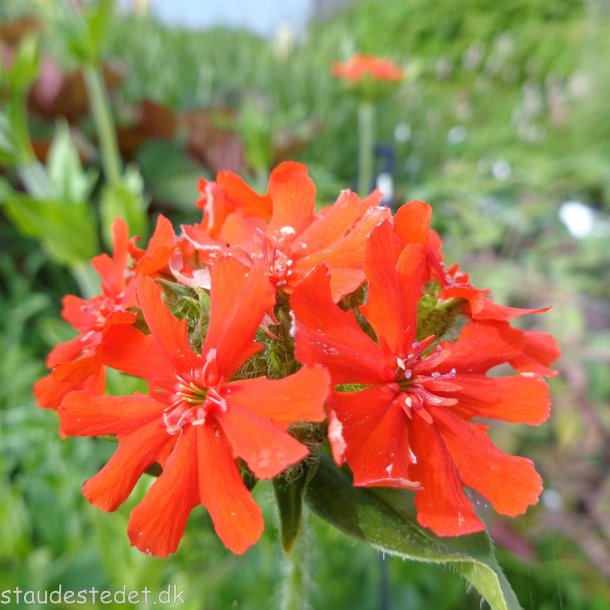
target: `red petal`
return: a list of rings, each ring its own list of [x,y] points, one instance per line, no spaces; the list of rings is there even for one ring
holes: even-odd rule
[[[470,308],[470,313],[473,319],[478,319],[478,315],[484,305],[486,292],[490,292],[486,289],[478,289],[469,284],[455,284],[457,285],[447,287],[442,290],[438,298],[446,299],[455,298],[466,300]]]
[[[235,206],[228,198],[221,187],[214,182],[208,181],[203,178],[199,180],[198,188],[201,196],[197,201],[197,206],[202,209],[203,213],[202,221],[196,228],[199,233],[204,233],[211,239],[216,239],[227,215],[234,210]]]
[[[320,263],[324,263],[330,268],[362,268],[364,263],[366,239],[373,229],[385,219],[392,217],[389,208],[370,207],[348,235],[325,248],[303,257],[295,257],[294,269],[305,273]]]
[[[458,399],[458,405],[452,409],[467,418],[477,417],[537,425],[543,422],[548,418],[550,411],[550,403],[548,386],[541,378],[518,376],[489,378],[482,375],[457,374],[451,381],[460,385],[461,389],[450,392],[451,396]]]
[[[536,503],[542,490],[542,481],[532,462],[524,458],[505,454],[492,444],[483,426],[467,423],[447,410],[435,409],[435,422],[446,446],[455,461],[463,482],[486,497],[499,513],[514,516],[524,513],[528,506]]]
[[[248,251],[251,256],[261,251],[264,238],[264,231],[266,226],[263,220],[254,216],[247,216],[237,213],[233,213],[228,215],[223,225],[222,232],[222,237],[225,241],[233,246],[240,246]]]
[[[129,232],[128,227],[124,220],[116,216],[112,227],[113,237],[113,257],[111,258],[106,254],[102,254],[93,258],[91,262],[102,280],[106,294],[117,296],[124,291],[126,283],[126,274],[128,259],[128,248]]]
[[[556,376],[558,373],[549,368],[552,363],[560,357],[561,353],[557,342],[551,335],[542,332],[526,331],[523,334],[523,342],[522,351],[518,356],[511,358],[510,363],[516,370],[524,373],[532,373],[548,377]]]
[[[549,307],[538,309],[527,309],[504,306],[494,303],[492,299],[485,298],[483,302],[481,310],[473,316],[473,318],[482,320],[486,319],[491,320],[509,321],[513,319],[524,315],[542,313],[547,311],[551,308]]]
[[[227,248],[227,244],[223,241],[212,238],[208,232],[202,229],[200,225],[181,225],[182,233],[183,237],[193,246],[201,253],[209,255],[218,255],[226,252]],[[207,263],[209,261],[204,258],[203,263]]]
[[[423,288],[428,278],[428,270],[426,260],[426,250],[424,244],[414,243],[406,245],[399,256],[396,267],[402,296],[403,317],[406,326],[403,338],[402,353],[405,354],[416,338],[418,302],[422,295]]]
[[[153,421],[133,432],[120,438],[118,448],[108,462],[97,475],[87,481],[83,487],[83,492],[86,498],[93,504],[106,511],[114,511],[128,498],[135,485],[141,476],[157,459],[162,450],[169,444],[174,442],[174,438],[169,436],[159,421]]]
[[[412,477],[421,483],[422,489],[416,491],[415,502],[418,514],[417,520],[421,525],[430,529],[439,536],[457,536],[484,530],[484,525],[476,514],[463,488],[463,484],[453,459],[435,426],[427,423],[419,417],[413,417],[411,421],[411,444],[418,461],[411,468]],[[435,418],[439,409],[434,409]]]
[[[68,341],[58,344],[52,349],[47,358],[46,362],[47,368],[52,368],[60,364],[72,361],[76,359],[80,355],[87,345],[83,336],[79,334],[78,336]]]
[[[254,335],[266,312],[272,309],[275,303],[275,290],[268,280],[262,267],[256,266],[249,269],[233,258],[227,257],[215,263],[211,270],[211,300],[210,323],[202,351],[203,356],[212,350],[216,350],[216,361],[220,375],[228,378],[249,357],[260,350],[262,346],[253,342]]]
[[[55,371],[43,378],[37,381],[34,385],[34,393],[38,405],[43,408],[57,409],[61,404],[66,395],[75,390],[85,390],[89,394],[102,394],[105,390],[105,372],[103,367],[98,367],[93,374],[82,379],[71,380],[67,381],[59,379]]]
[[[365,211],[370,204],[360,200],[358,195],[348,190],[344,190],[333,205],[323,208],[309,225],[298,235],[293,244],[293,249],[298,252],[302,257],[332,245],[337,241],[343,238]]]
[[[99,302],[103,297],[99,296],[86,300],[74,295],[67,295],[62,298],[62,308],[61,317],[77,329],[84,332],[96,326],[98,322],[97,307],[91,303]]]
[[[188,427],[177,439],[174,449],[165,464],[164,470],[148,491],[143,501],[132,511],[128,527],[128,532],[131,544],[147,554],[164,557],[176,551],[186,526],[189,514],[198,503],[197,450],[196,433],[194,427]]]
[[[284,162],[279,165],[271,172],[268,192],[273,202],[273,211],[268,230],[268,235],[284,227],[290,227],[294,229],[297,235],[302,231],[312,222],[315,203],[315,186],[309,176],[305,165],[294,162]]]
[[[52,374],[58,382],[71,382],[75,387],[82,383],[88,378],[97,373],[100,367],[100,361],[93,355],[85,357],[69,362],[61,364],[54,368]]]
[[[133,326],[117,325],[110,328],[105,334],[102,342],[97,351],[99,357],[103,363],[113,368],[131,375],[145,379],[162,386],[171,387],[175,382],[175,369],[165,353],[159,347],[158,343],[152,335],[147,335],[137,330]]]
[[[244,484],[225,437],[219,429],[215,429],[210,425],[197,427],[198,441],[199,491],[200,501],[208,509],[218,535],[223,541],[226,547],[235,553],[240,554],[244,552],[259,539],[264,527],[261,511]]]
[[[152,335],[159,347],[165,354],[165,359],[170,362],[182,362],[196,366],[196,356],[192,349],[188,340],[188,330],[186,321],[178,319],[170,313],[163,301],[161,289],[154,279],[142,275],[138,280],[138,297],[143,314]]]
[[[63,434],[74,436],[94,436],[110,434],[120,435],[130,433],[156,419],[160,419],[165,406],[146,395],[137,392],[133,395],[127,396],[93,396],[85,392],[72,392],[67,396],[58,412],[60,420],[60,428]]]
[[[341,268],[334,267],[330,271],[330,287],[332,299],[335,303],[339,302],[343,297],[359,288],[365,282],[366,278],[363,269]]]
[[[176,238],[171,221],[159,214],[155,230],[151,238],[144,254],[137,263],[136,270],[136,274],[147,275],[151,275],[164,269],[168,263],[175,246]]]
[[[360,309],[374,329],[379,341],[386,344],[392,353],[400,354],[403,343],[403,336],[405,332],[405,320],[403,316],[403,311],[401,289],[396,271],[396,260],[392,243],[393,230],[391,221],[388,220],[376,227],[371,233],[367,240],[364,269],[368,282],[367,303]]]
[[[290,301],[295,316],[294,331],[297,359],[306,364],[322,364],[328,368],[334,383],[372,383],[392,381],[395,372],[384,364],[382,351],[362,330],[358,325],[353,312],[345,312],[333,303],[330,292],[328,272],[323,266],[319,266],[306,276],[294,291]]]
[[[409,468],[411,461],[409,450],[408,425],[405,413],[399,405],[394,403],[398,389],[387,385],[370,387],[358,392],[333,392],[330,404],[341,425],[341,437],[346,446],[344,457],[352,469],[354,476],[354,486],[394,486],[412,488],[419,486],[409,475]],[[338,442],[332,438],[329,434],[330,443]]]
[[[261,195],[257,193],[250,187],[245,182],[241,177],[229,171],[220,171],[217,176],[217,185],[224,191],[224,195],[230,200],[234,210],[242,213],[246,215],[252,215],[267,220],[271,219],[272,205],[272,200],[269,194]]]
[[[442,373],[447,372],[454,368],[461,373],[484,373],[491,368],[497,365],[502,364],[517,356],[521,351],[523,340],[521,331],[512,328],[504,322],[473,321],[466,325],[456,342],[452,343],[446,342],[442,344],[443,350],[447,350],[449,353],[439,366],[435,366],[434,359],[430,357],[431,370],[437,370]],[[424,371],[425,360],[420,363],[420,372]]]
[[[229,410],[220,417],[220,424],[232,447],[234,455],[244,459],[249,467],[258,478],[264,479],[273,477],[304,458],[309,454],[308,448],[299,442],[283,430],[283,426],[276,424],[234,404],[229,403]]]
[[[226,384],[223,389],[223,396],[232,404],[251,411],[261,417],[268,419],[285,426],[297,421],[322,421],[325,417],[324,403],[329,391],[330,379],[327,370],[317,364],[311,367],[305,366],[296,373],[287,377],[277,380],[271,380],[261,377],[233,382]]]
[[[429,204],[418,200],[413,200],[403,205],[396,213],[394,219],[395,231],[405,243],[425,243],[428,238],[429,229],[432,213],[432,209]]]

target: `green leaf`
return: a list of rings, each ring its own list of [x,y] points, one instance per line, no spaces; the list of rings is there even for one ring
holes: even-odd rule
[[[183,148],[177,144],[163,140],[151,140],[144,145],[138,153],[137,158],[147,189],[155,200],[168,204],[175,208],[193,212],[195,202],[199,195],[197,188],[198,179],[205,173],[202,167],[186,154]]]
[[[38,39],[37,35],[27,35],[19,44],[8,74],[8,82],[13,95],[17,94],[24,95],[38,74],[40,63],[40,57]]]
[[[386,553],[417,561],[448,564],[465,578],[470,581],[489,604],[492,610],[520,610],[521,606],[495,559],[490,539],[486,533],[441,539],[417,523],[412,493],[403,490],[384,488],[353,488],[349,475],[336,467],[330,458],[323,456],[318,467],[307,488],[306,500],[311,509],[321,517],[349,535],[370,544]]]
[[[53,199],[36,199],[20,193],[13,192],[8,195],[5,204],[5,209],[9,218],[22,233],[40,240],[42,244],[52,258],[61,263],[71,266],[78,266],[87,261],[98,252],[98,245],[95,220],[87,202],[69,203]]]
[[[87,26],[89,52],[92,60],[99,60],[102,55],[102,48],[107,36],[107,31],[111,21],[114,11],[114,0],[102,0],[94,4],[87,6],[84,12],[85,19]]]
[[[0,112],[0,164],[5,165],[12,165],[16,163],[18,158],[18,145],[15,140],[8,117],[5,113]]]
[[[72,203],[76,203],[88,200],[98,175],[94,172],[85,172],[82,167],[78,151],[70,135],[70,131],[67,123],[63,122],[58,125],[49,154],[48,165],[48,175],[56,197]]]
[[[315,472],[317,464],[310,464],[306,462],[302,462],[283,475],[274,479],[273,483],[279,514],[282,546],[287,554],[291,551],[300,529],[304,496],[308,484]]]
[[[81,63],[87,65],[93,65],[101,59],[102,47],[106,40],[108,27],[113,15],[114,0],[101,0],[97,2],[87,3],[81,8],[77,8],[68,0],[60,0],[59,7],[52,3],[44,3],[43,8],[46,13],[47,20],[51,23],[54,30],[61,38],[72,56]]]

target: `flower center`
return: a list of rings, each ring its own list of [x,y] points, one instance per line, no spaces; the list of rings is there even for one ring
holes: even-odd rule
[[[293,264],[291,243],[295,235],[295,231],[291,226],[286,226],[278,229],[270,238],[261,233],[262,243],[262,248],[260,257],[264,264],[268,267],[269,277],[272,283],[279,288],[286,286],[289,279],[292,274],[291,268]]]
[[[459,269],[459,265],[456,264],[447,270],[443,264],[442,266],[445,272],[444,277],[444,281],[443,283],[446,288],[467,285],[469,284],[469,275]]]
[[[89,324],[88,330],[99,331],[103,329],[108,318],[114,313],[118,311],[123,311],[123,307],[118,303],[118,298],[100,295],[85,302],[81,307],[82,312],[94,318]],[[122,293],[119,297],[123,297]]]
[[[208,415],[218,415],[227,411],[228,405],[217,389],[213,387],[205,387],[200,380],[202,375],[200,371],[192,371],[187,378],[176,374],[176,382],[172,396],[172,401],[164,411],[162,420],[169,435],[179,434],[185,426],[190,425],[196,426],[205,424]]]
[[[440,346],[431,354],[422,358],[421,354],[433,341],[435,337],[429,337],[423,341],[413,343],[411,351],[406,358],[396,358],[397,363],[396,382],[401,393],[397,399],[398,403],[410,419],[414,412],[431,425],[434,421],[425,406],[451,406],[457,404],[457,399],[438,395],[436,391],[449,391],[460,388],[457,384],[447,381],[456,375],[456,370],[452,369],[445,374],[438,371],[428,372],[419,372],[420,369],[430,370],[430,365],[434,363],[438,366],[447,356]]]

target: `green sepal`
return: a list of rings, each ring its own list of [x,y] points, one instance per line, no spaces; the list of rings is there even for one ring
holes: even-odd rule
[[[440,538],[417,523],[412,491],[386,488],[363,488],[353,487],[349,475],[335,466],[329,457],[323,456],[314,474],[308,482],[305,498],[308,505],[316,514],[350,536],[367,543],[388,554],[416,561],[447,564],[469,581],[489,604],[492,610],[520,610],[521,606],[495,559],[491,542],[486,532],[457,537]]]
[[[461,332],[462,329],[467,320],[463,313],[463,305],[465,301],[463,299],[455,298],[444,300],[439,300],[435,294],[427,294],[418,301],[417,326],[417,340],[420,341],[430,336],[436,337],[437,341],[455,341]]]

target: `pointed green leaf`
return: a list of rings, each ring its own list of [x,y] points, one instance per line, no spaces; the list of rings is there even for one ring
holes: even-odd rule
[[[315,472],[317,464],[310,464],[303,462],[282,476],[274,478],[273,483],[279,514],[282,545],[286,554],[291,551],[300,529],[304,497],[308,483]],[[298,468],[298,472],[294,471]]]
[[[38,74],[40,63],[40,52],[37,35],[33,34],[25,37],[20,42],[7,76],[13,95],[18,94],[25,94],[32,83]]]
[[[349,475],[335,466],[331,459],[324,455],[307,488],[306,500],[311,509],[318,515],[349,535],[370,544],[386,553],[417,561],[448,564],[473,584],[489,604],[492,610],[520,610],[521,606],[495,559],[490,539],[486,533],[458,537],[440,538],[417,523],[412,493],[403,490],[384,488],[353,488]]]
[[[59,124],[49,152],[48,165],[48,175],[56,197],[67,202],[75,203],[88,200],[97,177],[95,172],[85,172],[82,167],[77,149],[70,135],[68,124],[64,122]]]

